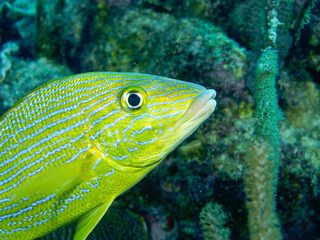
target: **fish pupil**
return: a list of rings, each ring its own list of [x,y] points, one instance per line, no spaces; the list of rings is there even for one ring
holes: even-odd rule
[[[136,108],[140,107],[141,103],[141,96],[139,96],[140,94],[138,96],[138,94],[134,92],[130,94],[128,98],[128,104],[131,106],[129,107]]]

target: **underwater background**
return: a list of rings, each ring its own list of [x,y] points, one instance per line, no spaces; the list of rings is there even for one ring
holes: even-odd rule
[[[154,74],[197,83],[217,91],[217,107],[214,114],[191,136],[142,181],[117,199],[88,239],[149,239],[156,240],[179,239],[320,239],[320,37],[320,2],[313,0],[98,0],[10,0],[6,1],[0,0],[0,116],[27,93],[49,80],[80,72],[107,71],[136,72]],[[76,224],[71,224],[40,239],[72,239]]]

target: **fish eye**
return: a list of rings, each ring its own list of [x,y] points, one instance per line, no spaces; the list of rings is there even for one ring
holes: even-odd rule
[[[125,97],[125,98],[128,108],[135,109],[137,109],[141,107],[142,103],[142,95],[140,93],[135,91],[130,91],[132,92],[127,93]]]
[[[139,87],[130,87],[128,88],[123,90],[122,94],[121,95],[121,105],[123,109],[130,112],[135,111],[137,111],[144,107],[145,104],[147,100],[147,94],[144,89],[143,89]]]

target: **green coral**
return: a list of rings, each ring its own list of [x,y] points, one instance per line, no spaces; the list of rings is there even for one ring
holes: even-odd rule
[[[12,66],[12,57],[11,55],[19,50],[19,47],[17,43],[13,42],[6,42],[8,43],[4,44],[2,49],[0,53],[0,59],[1,63],[0,72],[0,83],[4,81],[6,79],[7,73],[10,70]]]
[[[245,156],[248,150],[248,142],[250,142],[252,138],[254,126],[253,112],[254,112],[252,100],[248,101],[241,101],[239,104],[234,102],[229,106],[225,106],[221,111],[221,114],[218,115],[212,123],[210,128],[211,132],[206,134],[207,143],[210,143],[212,147],[211,158],[212,164],[217,171],[217,176],[224,178],[225,175],[234,181],[241,179],[246,160]],[[226,122],[226,126],[221,126],[221,122]]]
[[[275,175],[273,174],[276,168],[272,158],[273,157],[269,155],[272,148],[267,141],[256,141],[251,147],[247,154],[247,165],[244,174],[244,178],[246,197],[246,205],[249,211],[249,221],[250,239],[254,240],[265,239],[281,239],[280,224],[275,213],[275,205],[274,200],[275,192],[274,185]]]
[[[285,116],[287,121],[282,123],[281,132],[281,137],[283,144],[286,148],[282,155],[286,162],[284,166],[286,172],[308,180],[311,184],[313,195],[318,196],[320,191],[320,186],[319,182],[320,176],[320,164],[319,160],[320,156],[320,145],[319,138],[316,133],[320,132],[320,112],[319,108],[320,100],[320,89],[319,85],[311,82],[309,78],[306,82],[298,82],[287,79],[287,74],[283,73],[280,79],[281,89],[283,90],[283,94],[288,105],[288,107],[285,112]]]
[[[205,205],[201,211],[199,216],[200,220],[200,226],[203,233],[203,236],[205,240],[226,240],[230,239],[231,232],[229,228],[227,227],[226,226],[228,221],[228,217],[223,210],[221,205],[217,203],[214,203],[210,202]]]
[[[278,72],[278,55],[276,51],[268,47],[261,55],[257,63],[255,94],[254,93],[256,103],[257,135],[261,136],[266,137],[275,148],[274,152],[275,156],[273,157],[274,161],[279,161],[279,156],[276,155],[279,150],[279,138],[278,134],[279,130],[279,122],[282,116],[280,111],[278,107],[278,100],[275,87],[276,81],[276,76]]]
[[[232,12],[229,16],[230,20],[227,22],[228,26],[238,33],[240,38],[241,42],[251,50],[255,51],[258,49],[265,49],[268,45],[269,33],[272,27],[268,29],[268,25],[272,24],[266,17],[265,7],[267,0],[246,0],[244,1],[238,1]],[[279,40],[277,44],[281,58],[286,57],[293,42],[290,32],[291,25],[294,17],[294,0],[278,0],[279,3],[277,7],[277,21],[282,23],[278,26],[277,22],[273,22],[277,25],[277,37]],[[271,18],[274,13],[271,11],[268,17]]]
[[[83,61],[85,71],[97,70],[126,71],[144,72],[173,77],[178,79],[182,79],[204,84],[209,87],[214,85],[215,89],[219,88],[230,93],[233,90],[238,91],[238,85],[244,85],[244,77],[246,73],[246,51],[225,35],[222,30],[207,22],[196,19],[177,19],[169,14],[161,13],[157,13],[150,10],[127,10],[124,15],[118,15],[109,23],[105,27],[107,33],[102,32],[97,37],[97,43],[88,45],[85,49]]]
[[[278,100],[275,87],[278,70],[278,54],[275,48],[277,36],[277,27],[279,23],[277,16],[278,1],[266,0],[266,17],[268,20],[268,46],[263,52],[258,60],[256,70],[254,98],[256,105],[256,125],[255,138],[253,143],[248,150],[246,168],[244,178],[246,197],[246,203],[249,213],[249,225],[250,237],[252,240],[259,239],[282,239],[279,221],[276,214],[275,208],[275,199],[278,175],[279,167],[279,153],[280,149],[279,136],[279,122],[281,118],[281,114],[278,105]]]
[[[293,44],[293,37],[291,34],[290,29],[294,16],[294,0],[279,0],[279,4],[277,7],[277,17],[273,18],[274,11],[270,11],[268,15],[265,8],[266,0],[247,0],[243,1],[238,1],[232,10],[228,20],[226,23],[225,29],[232,29],[230,32],[231,36],[237,37],[242,44],[247,47],[249,52],[248,57],[249,66],[248,67],[248,74],[246,78],[246,86],[254,93],[256,63],[260,55],[260,51],[267,48],[271,42],[269,36],[270,30],[275,38],[275,28],[270,26],[271,22],[277,26],[277,49],[279,56],[280,65],[288,55]],[[268,18],[275,20],[273,21],[268,21]]]
[[[183,17],[187,16],[191,17],[208,18],[212,17],[213,14],[215,14],[214,10],[213,3],[208,0],[139,0],[139,5],[142,7],[147,7],[156,9],[160,9],[164,12],[169,12],[174,15],[179,17]],[[222,3],[215,3],[218,4],[223,4],[224,2]],[[178,4],[179,8],[176,8]]]
[[[36,14],[35,1],[15,0],[17,1],[4,1],[0,2],[0,22],[3,27],[0,28],[0,42],[12,41],[12,40],[17,38],[17,33],[19,33],[20,37],[25,40],[27,39],[33,41],[34,41],[35,31],[36,31],[35,26],[35,16]]]
[[[202,141],[199,139],[197,139],[187,144],[182,145],[178,150],[180,154],[182,154],[184,158],[188,159],[189,160],[197,159],[201,159],[201,152],[202,152],[204,147]]]
[[[11,68],[6,74],[6,78],[0,86],[0,99],[2,102],[4,109],[8,109],[20,99],[28,93],[37,87],[43,84],[47,81],[65,76],[71,74],[71,71],[65,66],[56,64],[44,58],[42,58],[32,61],[28,60],[24,60],[16,57],[11,58],[12,64]]]
[[[37,52],[38,56],[60,61],[58,62],[65,62],[69,59],[78,59],[79,49],[83,49],[81,45],[86,37],[88,36],[85,30],[89,20],[89,12],[87,8],[91,4],[89,0],[83,1],[79,5],[79,1],[71,0],[54,0],[50,1],[42,0],[37,0],[37,31],[36,42]],[[91,8],[95,8],[94,4]]]
[[[295,18],[292,24],[292,29],[294,33],[296,39],[296,43],[299,41],[301,32],[305,26],[306,25],[310,23],[311,10],[314,6],[316,1],[314,0],[308,0],[303,2],[301,9]]]

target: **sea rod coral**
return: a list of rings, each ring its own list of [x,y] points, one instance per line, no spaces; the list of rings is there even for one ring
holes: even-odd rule
[[[279,23],[276,8],[279,3],[278,1],[266,0],[266,17],[268,20],[268,41],[266,49],[263,52],[257,62],[254,98],[256,103],[256,119],[257,123],[254,141],[247,155],[247,166],[244,180],[245,184],[245,190],[247,199],[246,204],[249,211],[249,226],[250,236],[252,240],[265,239],[282,239],[279,223],[275,210],[275,197],[279,164],[279,121],[281,117],[280,111],[278,107],[278,103],[275,86],[275,81],[278,70],[278,55],[275,49],[277,34],[277,27]]]

